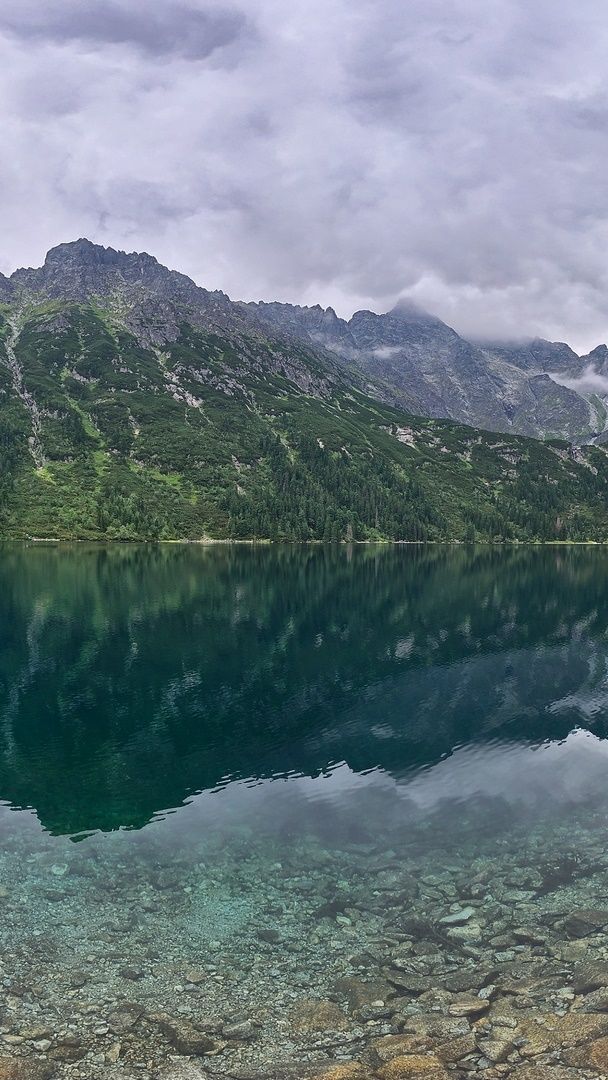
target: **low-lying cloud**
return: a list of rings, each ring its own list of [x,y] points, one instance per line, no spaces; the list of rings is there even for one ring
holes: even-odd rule
[[[401,346],[377,346],[372,351],[374,356],[382,360],[389,359],[402,351]]]
[[[602,374],[596,370],[594,366],[591,364],[586,367],[581,375],[576,378],[569,378],[551,373],[551,378],[556,382],[583,395],[587,395],[596,394],[602,397],[608,397],[608,376]]]

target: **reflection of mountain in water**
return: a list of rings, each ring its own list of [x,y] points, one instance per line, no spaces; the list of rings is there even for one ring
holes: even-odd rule
[[[380,766],[397,777],[449,754],[456,745],[497,739],[529,742],[564,737],[577,723],[604,734],[608,619],[608,553],[584,549],[315,548],[74,547],[4,547],[0,564],[0,797],[17,806],[34,806],[45,827],[56,832],[143,825],[157,811],[180,804],[192,791],[214,788],[236,777],[265,777],[292,772],[314,775],[341,759],[359,772]]]

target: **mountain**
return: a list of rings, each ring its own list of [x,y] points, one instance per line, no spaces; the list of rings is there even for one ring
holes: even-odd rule
[[[224,329],[237,330],[252,321],[220,291],[211,292],[198,286],[186,276],[162,266],[154,257],[146,253],[127,253],[96,245],[84,238],[75,242],[62,244],[50,250],[41,268],[18,269],[8,280],[9,294],[3,297],[21,306],[33,298],[37,300],[86,302],[101,298],[108,301],[125,326],[143,341],[152,343],[178,337],[180,320],[186,315],[193,325],[207,327],[211,324]]]
[[[608,376],[608,346],[602,343],[585,356],[580,358],[580,362],[584,370],[591,366],[597,374]],[[580,368],[577,374],[580,376],[581,374]]]
[[[579,373],[581,366],[581,359],[567,344],[560,342],[552,342],[539,338],[521,341],[478,341],[478,346],[487,354],[533,374],[558,372],[575,376]]]
[[[306,308],[285,304],[248,304],[248,309],[275,331],[284,332],[309,343],[325,347],[376,381],[382,382],[393,403],[422,415],[448,418],[491,430],[529,435],[540,438],[560,437],[577,442],[588,441],[605,430],[606,410],[594,397],[563,384],[561,378],[577,378],[584,370],[585,362],[565,344],[542,341],[503,343],[469,343],[439,319],[404,301],[390,312],[380,315],[370,311],[357,311],[349,321],[339,319],[331,309]]]
[[[602,446],[578,447],[490,433],[450,421],[411,415],[424,410],[423,391],[433,383],[437,411],[461,386],[463,407],[489,421],[502,415],[499,395],[489,402],[491,361],[484,351],[466,343],[439,321],[401,306],[385,317],[361,311],[348,324],[321,309],[289,309],[290,327],[285,326],[282,305],[248,306],[198,286],[146,254],[128,254],[80,240],[51,249],[42,268],[18,270],[0,283],[0,535],[5,538],[34,537],[129,539],[265,538],[270,539],[604,539],[608,534],[608,458]],[[417,385],[406,393],[385,379],[393,350],[402,355],[404,337],[411,339],[408,364]],[[558,396],[563,388],[543,375]],[[402,397],[410,412],[395,402]]]

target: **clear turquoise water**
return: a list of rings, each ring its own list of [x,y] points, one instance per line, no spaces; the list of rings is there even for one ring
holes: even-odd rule
[[[375,1036],[403,1031],[408,1017],[446,1012],[445,989],[456,972],[500,968],[515,977],[522,965],[559,960],[562,966],[530,1008],[561,1014],[571,1006],[570,967],[589,949],[608,949],[603,933],[583,940],[559,927],[572,910],[608,906],[607,778],[608,628],[608,552],[585,549],[382,548],[5,545],[0,551],[0,977],[3,987],[0,1033],[9,1057],[49,1063],[59,1076],[154,1076],[170,1061],[192,1055],[165,1023],[198,1025],[218,1052],[192,1056],[206,1072],[244,1077],[277,1062],[357,1061]],[[398,983],[403,972],[427,980],[430,999]],[[136,1007],[133,1027],[112,1019],[126,1004]],[[310,1002],[330,1002],[328,1017],[309,1019]]]

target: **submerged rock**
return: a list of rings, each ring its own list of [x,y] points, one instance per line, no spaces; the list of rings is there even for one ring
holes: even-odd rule
[[[18,1059],[0,1058],[0,1080],[50,1080],[55,1074],[55,1066],[48,1063],[30,1061],[26,1059]]]
[[[581,1012],[602,1013],[608,1013],[608,988],[603,988],[591,992],[580,998],[575,1003],[574,1008]]]
[[[574,991],[578,994],[586,994],[592,991],[608,987],[608,962],[604,961],[597,961],[589,963],[583,963],[574,967],[572,984]]]
[[[376,1067],[386,1064],[396,1058],[429,1049],[429,1040],[422,1035],[402,1034],[400,1035],[392,1035],[373,1040],[368,1053],[369,1060],[372,1066]]]
[[[349,1027],[349,1019],[334,1002],[327,1000],[307,1000],[300,1001],[292,1012],[292,1023],[295,1031],[300,1032],[343,1030]]]
[[[264,943],[275,944],[279,943],[281,940],[281,935],[279,931],[273,928],[260,928],[257,932],[257,938]]]
[[[460,1017],[478,1016],[487,1011],[491,1005],[489,1000],[476,997],[463,997],[452,1002],[449,1006],[448,1011],[451,1016]]]
[[[588,1064],[594,1068],[598,1069],[603,1073],[608,1073],[608,1037],[603,1037],[593,1042],[588,1049]]]
[[[142,1007],[136,1004],[128,1003],[124,1003],[111,1012],[108,1018],[108,1025],[110,1030],[116,1034],[122,1034],[133,1029],[143,1015],[144,1011]]]
[[[169,1065],[155,1074],[155,1080],[204,1080],[209,1075],[198,1066],[190,1062]]]
[[[449,1075],[438,1058],[433,1055],[406,1055],[395,1058],[387,1064],[380,1068],[377,1074],[380,1080],[449,1080]]]
[[[362,1063],[356,1061],[332,1065],[315,1074],[314,1080],[369,1080],[369,1072]]]
[[[598,932],[608,926],[608,910],[604,909],[581,909],[570,913],[565,919],[563,923],[563,927],[570,936],[579,938]]]
[[[474,1052],[476,1048],[475,1036],[471,1031],[469,1033],[451,1038],[446,1041],[441,1043],[435,1050],[436,1054],[443,1063],[456,1063]]]
[[[198,986],[205,982],[208,978],[205,972],[195,969],[188,970],[185,975],[185,981],[192,985]]]
[[[526,1065],[513,1069],[508,1075],[510,1080],[576,1080],[580,1077],[583,1080],[584,1074],[577,1069],[565,1068],[561,1066],[544,1065]]]
[[[208,1035],[203,1032],[190,1021],[184,1018],[173,1018],[159,1013],[149,1017],[157,1026],[173,1047],[181,1054],[196,1056],[211,1053],[219,1049],[218,1044]]]
[[[359,977],[340,977],[333,983],[332,988],[336,996],[347,1001],[349,1009],[355,1013],[367,1007],[383,1002],[393,992],[388,983],[382,980],[365,981]]]
[[[459,926],[468,922],[477,913],[475,908],[471,907],[465,907],[450,913],[439,920],[440,925],[451,926]]]
[[[255,1036],[255,1030],[250,1020],[245,1020],[237,1023],[225,1024],[222,1029],[222,1034],[226,1039],[244,1041],[251,1041]]]

